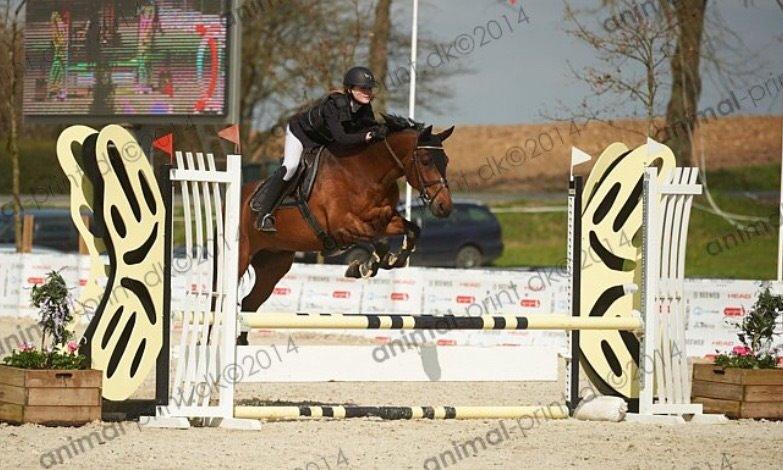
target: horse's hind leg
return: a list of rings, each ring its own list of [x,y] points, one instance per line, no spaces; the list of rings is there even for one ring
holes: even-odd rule
[[[294,259],[294,252],[280,252],[260,251],[255,254],[250,263],[254,270],[256,276],[254,285],[251,291],[242,301],[242,312],[255,312],[269,298],[278,282],[290,269]],[[237,342],[238,345],[248,345],[248,331],[240,332]]]
[[[354,278],[367,278],[374,277],[377,273],[379,268],[382,267],[382,260],[387,257],[389,250],[389,245],[387,239],[381,239],[373,242],[374,250],[370,258],[363,262],[353,261],[349,266],[346,271],[345,277]]]

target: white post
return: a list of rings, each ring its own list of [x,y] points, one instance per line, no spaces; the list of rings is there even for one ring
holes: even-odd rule
[[[226,186],[225,217],[225,240],[221,241],[224,245],[223,285],[224,283],[225,306],[223,322],[221,359],[218,370],[221,379],[227,378],[220,388],[219,407],[224,418],[234,418],[234,392],[235,384],[231,379],[234,374],[229,374],[226,368],[236,368],[236,348],[237,326],[239,313],[238,298],[238,269],[240,222],[241,190],[241,155],[228,155],[226,171],[229,177],[229,182]]]
[[[779,282],[783,281],[783,124],[781,127],[781,176],[779,198],[779,228],[778,251],[777,274],[777,281]]]
[[[642,271],[641,276],[641,301],[640,308],[644,325],[643,334],[640,350],[639,365],[640,369],[639,374],[641,380],[639,394],[639,415],[652,415],[655,378],[655,351],[657,344],[657,315],[655,298],[656,294],[656,285],[659,269],[658,265],[660,253],[659,240],[660,234],[657,215],[659,198],[657,174],[657,169],[646,169],[644,177],[644,187],[642,199],[643,211]]]
[[[412,22],[411,45],[410,74],[409,103],[409,119],[415,119],[416,76],[417,46],[418,12],[418,0],[413,0],[413,17]],[[411,221],[411,212],[412,190],[410,184],[406,184],[405,218]]]

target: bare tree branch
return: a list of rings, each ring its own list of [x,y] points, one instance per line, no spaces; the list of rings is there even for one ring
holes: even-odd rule
[[[564,17],[569,26],[566,33],[582,42],[593,50],[601,66],[588,66],[576,71],[569,62],[569,68],[575,79],[587,85],[592,93],[577,109],[559,104],[560,112],[554,115],[544,112],[543,117],[558,120],[597,120],[612,125],[612,121],[598,111],[598,99],[607,104],[603,109],[613,111],[629,102],[638,104],[646,119],[648,136],[656,131],[655,124],[656,107],[661,85],[666,82],[668,63],[673,51],[674,26],[664,21],[649,21],[639,15],[636,3],[632,0],[604,1],[602,8],[592,10],[585,8],[575,9],[566,1],[564,11]],[[599,28],[586,26],[580,18],[597,16],[605,19]],[[568,117],[563,117],[564,110]]]

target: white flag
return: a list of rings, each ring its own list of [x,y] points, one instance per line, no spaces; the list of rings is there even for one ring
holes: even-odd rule
[[[573,167],[591,160],[592,158],[590,155],[576,147],[572,147],[571,164],[571,168],[573,171]]]

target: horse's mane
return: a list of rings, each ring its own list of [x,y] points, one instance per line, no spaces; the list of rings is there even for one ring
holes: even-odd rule
[[[396,132],[408,129],[412,129],[418,132],[422,131],[426,125],[422,122],[415,121],[409,118],[394,114],[389,115],[381,113],[382,116],[386,124],[391,132]]]

